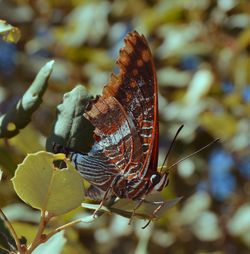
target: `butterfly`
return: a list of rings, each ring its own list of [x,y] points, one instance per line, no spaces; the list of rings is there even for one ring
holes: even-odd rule
[[[89,102],[85,109],[84,117],[90,121],[95,128],[94,133],[94,143],[89,153],[85,154],[70,151],[68,155],[73,165],[91,185],[86,192],[86,196],[93,200],[101,200],[100,207],[95,211],[95,215],[110,197],[128,198],[138,202],[133,211],[132,218],[136,210],[142,203],[147,202],[157,206],[152,215],[152,219],[158,211],[164,206],[164,202],[150,202],[145,199],[147,195],[156,192],[160,192],[168,183],[168,172],[162,173],[157,171],[159,142],[158,92],[154,62],[148,43],[144,36],[134,31],[127,34],[124,40],[126,46],[120,50],[117,64],[120,69],[120,73],[116,75],[112,73],[109,84],[104,87],[102,94]]]

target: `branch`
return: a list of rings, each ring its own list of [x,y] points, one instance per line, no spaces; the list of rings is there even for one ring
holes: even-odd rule
[[[78,219],[69,223],[66,224],[60,227],[59,227],[55,230],[50,233],[46,236],[46,240],[44,241],[46,241],[51,238],[51,237],[57,233],[59,233],[59,232],[68,228],[81,222],[88,223],[90,223],[94,221],[104,213],[101,213],[101,214],[94,216],[93,215],[89,216],[84,219]]]
[[[43,232],[46,226],[50,219],[53,215],[48,213],[47,217],[46,215],[46,211],[42,210],[41,213],[41,217],[39,225],[38,231],[34,240],[30,246],[28,248],[26,254],[30,254],[36,247],[45,241],[46,241],[43,235]]]
[[[20,253],[21,254],[23,253],[20,241],[12,225],[2,210],[0,208],[0,213],[4,219],[8,226],[12,234],[17,246],[18,250]]]

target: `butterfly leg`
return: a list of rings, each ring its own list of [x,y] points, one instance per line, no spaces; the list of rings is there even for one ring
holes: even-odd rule
[[[135,199],[133,200],[138,202],[138,203],[133,209],[133,211],[130,219],[129,224],[130,225],[135,214],[135,211],[141,206],[143,202],[147,204],[153,205],[157,205],[157,207],[153,212],[150,219],[149,220],[146,224],[146,225],[141,228],[144,229],[145,229],[155,217],[155,216],[162,208],[162,206],[163,208],[165,203],[162,201],[156,201],[156,202],[145,200],[147,199]]]
[[[136,211],[142,204],[145,200],[146,199],[135,199],[133,200],[138,202],[134,208],[133,207],[133,211],[128,224],[131,225],[132,221]]]
[[[95,211],[93,214],[94,219],[95,217],[102,207],[107,200],[108,198],[109,193],[112,188],[112,186],[110,186],[106,191],[102,200],[99,206]]]
[[[163,201],[153,202],[146,200],[144,200],[145,203],[153,205],[157,205],[158,206],[153,212],[150,219],[149,220],[146,224],[146,225],[141,228],[144,229],[145,229],[155,217],[155,216],[160,210],[161,209],[164,207],[164,203]]]

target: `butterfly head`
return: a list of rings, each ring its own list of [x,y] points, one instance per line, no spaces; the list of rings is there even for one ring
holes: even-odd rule
[[[168,172],[166,172],[163,174],[162,174],[158,172],[154,173],[150,178],[150,182],[152,187],[152,189],[151,193],[159,192],[160,191],[167,186],[169,181],[168,176]]]

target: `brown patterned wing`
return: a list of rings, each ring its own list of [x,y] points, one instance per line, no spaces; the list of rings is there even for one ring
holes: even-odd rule
[[[157,167],[159,130],[158,127],[158,106],[156,78],[154,65],[151,53],[147,42],[143,35],[140,36],[135,30],[126,36],[125,40],[125,47],[121,49],[117,63],[120,68],[120,73],[117,75],[112,74],[109,84],[103,88],[103,96],[98,96],[90,102],[86,109],[85,117],[90,120],[95,127],[95,138],[96,142],[91,152],[89,153],[90,159],[96,156],[103,156],[107,166],[98,173],[105,175],[108,171],[113,173],[121,174],[129,179],[136,178],[141,179],[149,175],[149,170],[155,171]]]

